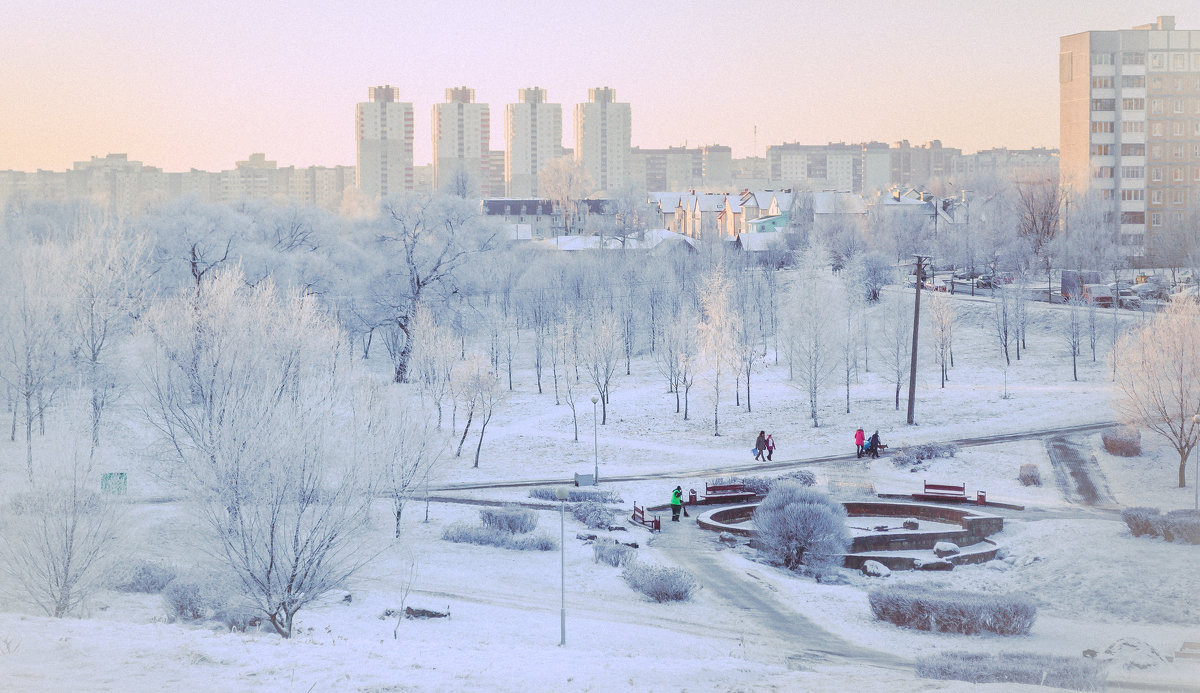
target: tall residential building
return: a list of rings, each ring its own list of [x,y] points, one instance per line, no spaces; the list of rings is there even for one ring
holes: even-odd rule
[[[389,85],[369,88],[369,101],[358,103],[356,107],[357,185],[368,198],[379,198],[413,189],[413,106],[411,102],[398,102],[398,89]]]
[[[434,188],[440,190],[464,186],[471,193],[487,198],[504,192],[492,190],[489,159],[490,137],[490,114],[488,105],[474,102],[476,90],[465,87],[446,88],[445,93],[446,102],[433,105],[432,111],[432,131]]]
[[[1060,37],[1060,181],[1080,192],[1092,192],[1112,206],[1105,212],[1119,229],[1119,240],[1129,255],[1152,255],[1163,259],[1181,242],[1196,248],[1198,219],[1194,218],[1200,208],[1200,31],[1177,31],[1172,16],[1160,16],[1154,23],[1127,30],[1091,31]]]
[[[595,187],[600,190],[614,191],[624,186],[629,179],[631,142],[631,108],[629,103],[615,103],[615,89],[606,87],[588,89],[589,102],[575,105],[575,158],[589,174]]]
[[[562,104],[546,103],[546,90],[536,87],[518,90],[518,103],[507,104],[505,114],[506,149],[503,156],[504,178],[507,187],[506,195],[515,198],[535,198],[539,196],[538,185],[538,174],[549,161],[562,156]]]

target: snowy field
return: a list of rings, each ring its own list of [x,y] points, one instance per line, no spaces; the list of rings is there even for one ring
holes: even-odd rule
[[[1026,511],[1004,511],[1004,560],[937,573],[895,573],[885,580],[987,592],[1021,592],[1034,596],[1040,611],[1030,636],[969,636],[916,632],[873,620],[866,591],[882,581],[843,570],[833,582],[818,583],[764,563],[749,548],[724,549],[692,526],[666,522],[660,537],[632,527],[613,536],[640,544],[639,559],[671,565],[687,546],[785,605],[779,614],[740,612],[718,585],[706,586],[687,604],[654,604],[627,588],[615,568],[593,562],[592,547],[573,537],[585,528],[567,514],[565,552],[567,646],[559,648],[560,552],[518,552],[442,541],[443,528],[457,521],[477,522],[479,507],[466,502],[436,502],[406,506],[402,538],[393,541],[387,503],[378,503],[371,540],[376,557],[346,590],[297,615],[298,634],[290,641],[268,633],[228,633],[222,627],[169,622],[160,596],[100,590],[86,604],[81,618],[51,619],[37,613],[7,584],[0,592],[0,689],[18,691],[245,690],[249,691],[810,690],[1011,690],[1025,688],[918,679],[909,665],[915,657],[948,650],[1039,652],[1071,656],[1134,637],[1167,654],[1200,637],[1200,547],[1132,537],[1114,508],[1073,505],[1055,484],[1045,441],[1038,438],[961,448],[956,457],[932,460],[918,473],[892,466],[888,456],[868,461],[853,458],[853,429],[878,430],[892,453],[907,445],[1108,422],[1114,418],[1107,354],[1109,315],[1102,321],[1099,360],[1093,363],[1086,344],[1076,383],[1061,326],[1064,307],[1035,304],[1023,358],[1005,368],[991,320],[992,304],[982,297],[955,299],[959,315],[950,380],[942,389],[931,351],[923,347],[917,393],[917,426],[905,425],[905,401],[895,410],[893,389],[875,355],[850,386],[850,414],[837,376],[823,389],[817,429],[811,426],[806,393],[787,380],[787,364],[773,362],[751,380],[752,411],[734,404],[732,382],[720,394],[720,436],[714,436],[710,389],[697,382],[685,422],[649,356],[639,356],[615,381],[606,423],[597,433],[601,487],[620,493],[622,518],[633,504],[665,504],[674,485],[700,489],[724,470],[754,464],[750,450],[759,429],[775,435],[774,461],[814,471],[818,485],[846,499],[874,492],[912,493],[926,480],[986,490],[989,499],[1025,505]],[[455,490],[454,485],[563,480],[593,469],[593,421],[587,391],[579,404],[579,441],[574,441],[570,410],[536,389],[527,363],[514,372],[514,391],[487,427],[478,469],[472,467],[476,435],[441,470],[431,495],[470,500],[531,502],[528,487]],[[188,570],[205,562],[193,539],[201,529],[175,492],[149,475],[147,435],[132,394],[121,402],[121,425],[106,434],[100,469],[130,474],[124,553],[129,559],[158,558]],[[1096,459],[1119,506],[1191,507],[1193,488],[1175,489],[1177,460],[1170,449],[1143,432],[1144,455],[1135,459],[1108,456],[1092,433],[1070,438]],[[876,653],[860,660],[822,657],[764,627],[762,619],[805,619],[831,635]],[[1142,672],[1113,668],[1112,678],[1196,683],[1200,667],[1179,662]],[[0,469],[7,489],[23,484],[24,444],[0,440]],[[63,455],[69,446],[53,410],[35,456]],[[398,622],[381,614],[402,604],[450,612],[449,619]],[[553,503],[542,502],[537,532],[559,536],[561,516]],[[1039,465],[1044,486],[1023,487],[1016,475],[1026,462]],[[846,457],[808,466],[805,459],[830,455]]]

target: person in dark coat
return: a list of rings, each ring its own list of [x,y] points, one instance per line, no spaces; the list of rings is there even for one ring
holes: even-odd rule
[[[764,430],[759,432],[755,445],[756,451],[754,460],[761,460],[765,461],[765,453],[767,449],[766,435]]]
[[[878,458],[879,454],[880,440],[878,431],[875,431],[869,439],[868,443],[869,453],[872,458]]]

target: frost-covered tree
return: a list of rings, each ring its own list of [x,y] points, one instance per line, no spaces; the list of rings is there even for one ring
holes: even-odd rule
[[[443,418],[443,404],[449,393],[451,373],[458,354],[454,337],[449,331],[436,324],[431,311],[421,305],[414,316],[414,334],[416,338],[411,358],[412,372],[423,396],[431,400],[437,411],[437,428],[441,430]]]
[[[593,191],[593,182],[583,166],[569,157],[563,157],[547,162],[538,174],[539,192],[553,202],[563,221],[563,235],[570,235],[578,217],[577,211],[578,203]]]
[[[813,245],[804,253],[798,263],[797,274],[792,289],[786,321],[797,366],[798,384],[808,396],[813,427],[819,426],[818,403],[820,393],[839,360],[837,331],[829,328],[844,317],[844,298],[839,286],[828,271],[828,262],[823,248]]]
[[[1178,487],[1186,486],[1186,463],[1200,440],[1200,427],[1195,418],[1200,409],[1200,307],[1194,301],[1173,301],[1167,308],[1145,320],[1118,340],[1116,351],[1122,354],[1121,362],[1116,368],[1116,408],[1121,419],[1127,424],[1152,431],[1169,441],[1179,455]]]
[[[881,358],[889,381],[894,387],[895,409],[899,411],[899,395],[910,365],[912,330],[912,306],[902,295],[889,296],[883,313],[884,317],[880,322],[881,330],[880,340]]]
[[[718,264],[712,268],[702,281],[700,296],[702,310],[698,327],[700,359],[712,392],[714,419],[714,435],[719,437],[719,406],[722,378],[728,357],[733,350],[733,332],[738,316],[732,313],[730,305],[731,284],[724,268]]]
[[[945,295],[933,292],[929,299],[929,314],[933,327],[933,334],[932,345],[935,356],[935,362],[940,366],[941,380],[941,386],[943,389],[948,378],[947,372],[952,363],[954,329],[956,320],[956,312],[954,304],[950,298]]]
[[[596,389],[601,405],[601,426],[607,423],[607,409],[612,383],[612,379],[617,367],[621,349],[621,331],[618,317],[613,313],[607,311],[593,318],[590,331],[580,346],[580,364],[586,372],[586,376]]]
[[[207,548],[234,577],[243,597],[284,637],[290,637],[295,613],[347,580],[368,560],[360,537],[367,527],[374,478],[370,465],[358,464],[343,452],[354,448],[344,413],[351,407],[353,369],[343,335],[313,297],[283,294],[268,280],[249,288],[239,270],[219,270],[197,290],[184,291],[149,308],[143,323],[150,346],[142,379],[148,389],[143,410],[155,433],[162,463],[159,473],[186,492],[206,528]]]
[[[839,565],[842,555],[850,544],[850,533],[845,521],[846,513],[844,506],[818,491],[790,482],[774,484],[770,491],[756,509],[753,517],[759,541],[765,551],[790,570],[805,568],[820,575]]]
[[[1064,335],[1063,335],[1065,344],[1068,348],[1072,359],[1073,380],[1078,381],[1077,361],[1081,354],[1083,335],[1083,322],[1082,313],[1084,309],[1084,300],[1080,297],[1073,296],[1068,300],[1067,313],[1067,320],[1063,322]]]

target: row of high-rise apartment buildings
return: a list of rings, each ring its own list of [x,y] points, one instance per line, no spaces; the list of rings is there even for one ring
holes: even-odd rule
[[[1105,217],[1129,255],[1165,259],[1181,248],[1200,249],[1200,31],[1176,31],[1174,17],[1161,16],[1153,23],[1126,30],[1089,31],[1059,38],[1061,182],[1081,195],[1091,193],[1104,208]]]
[[[617,102],[615,90],[607,87],[589,89],[588,102],[575,105],[575,149],[562,148],[562,105],[548,102],[546,90],[536,87],[518,90],[518,102],[505,106],[505,152],[490,150],[491,120],[489,105],[475,102],[475,91],[467,87],[447,88],[444,103],[434,104],[431,116],[433,188],[487,197],[538,197],[538,175],[549,162],[569,154],[588,172],[597,190],[618,190],[630,182],[631,104]],[[368,197],[381,197],[416,188],[413,173],[413,103],[400,101],[397,89],[388,85],[369,89],[369,100],[356,105],[357,164],[359,188]]]
[[[0,171],[0,205],[17,198],[34,199],[89,199],[106,204],[115,213],[125,216],[141,213],[150,206],[175,198],[190,195],[204,202],[233,203],[256,199],[314,205],[336,212],[341,209],[346,192],[355,188],[355,171],[353,166],[280,167],[260,152],[236,163],[234,169],[212,172],[194,169],[184,172],[165,172],[160,168],[129,160],[126,154],[114,154],[74,163],[72,169],[64,171]]]

